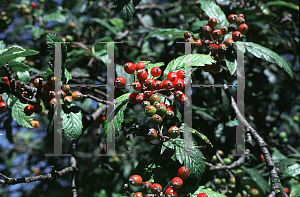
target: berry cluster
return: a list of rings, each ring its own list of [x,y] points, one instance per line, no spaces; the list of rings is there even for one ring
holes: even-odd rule
[[[181,91],[185,86],[184,80],[185,74],[184,70],[180,70],[176,72],[169,72],[167,75],[167,79],[163,81],[157,80],[152,79],[154,78],[149,77],[147,72],[145,69],[145,64],[142,62],[138,62],[136,65],[131,62],[127,62],[124,66],[125,73],[132,74],[136,72],[136,76],[139,81],[134,81],[133,84],[129,84],[129,86],[133,86],[134,90],[142,92],[138,94],[136,93],[131,93],[128,98],[131,104],[142,104],[145,113],[147,117],[152,117],[152,123],[155,125],[160,125],[164,117],[171,118],[175,116],[176,112],[175,107],[171,106],[167,106],[163,103],[161,103],[161,97],[155,92],[163,90],[175,91],[171,93],[173,93],[178,103],[185,104],[188,100],[187,96]],[[116,78],[115,83],[117,87],[122,88],[126,86],[126,79],[121,76]],[[154,77],[159,77],[161,74],[161,69],[158,67],[153,67],[151,70],[151,75]],[[153,137],[154,139],[155,134],[152,131]]]
[[[174,197],[178,196],[178,191],[177,189],[181,187],[183,184],[183,180],[181,179],[186,179],[189,175],[189,170],[187,167],[183,166],[178,170],[177,174],[178,176],[179,177],[174,177],[168,184],[166,187],[167,187],[164,192],[163,190],[162,187],[159,183],[156,183],[152,184],[151,182],[147,181],[143,182],[142,179],[143,178],[139,175],[134,175],[129,178],[129,183],[133,186],[140,186],[142,185],[145,190],[151,190],[152,194],[156,195],[160,195],[164,193],[163,192],[165,193],[166,196]],[[132,196],[137,197],[143,197],[143,193],[141,192],[137,192]],[[148,193],[145,197],[149,197]]]
[[[239,41],[242,37],[242,34],[246,34],[248,31],[248,27],[245,23],[245,19],[243,14],[234,15],[236,14],[230,14],[228,17],[228,21],[230,25],[228,27],[224,26],[220,27],[220,29],[213,29],[218,23],[217,18],[209,18],[207,23],[202,29],[202,33],[206,36],[210,36],[211,40],[210,39],[206,39],[203,41],[199,39],[194,40],[193,35],[187,31],[184,35],[186,42],[193,42],[191,43],[200,49],[203,45],[209,48],[211,54],[213,55],[214,59],[219,61],[223,60],[225,56],[224,52],[228,49],[231,51],[233,50],[232,48],[235,41]],[[206,73],[211,71],[218,74],[221,70],[220,63],[216,63],[212,65],[206,65],[202,68]],[[225,35],[229,33],[232,34],[232,38],[226,39],[224,43],[219,43],[218,39],[220,39],[222,35]],[[236,23],[238,30],[233,32],[228,32]]]

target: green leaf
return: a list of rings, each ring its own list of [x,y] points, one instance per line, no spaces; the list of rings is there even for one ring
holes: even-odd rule
[[[115,28],[105,21],[100,19],[101,18],[93,18],[89,19],[91,20],[98,23],[99,24],[103,26],[113,33],[115,35],[118,33],[116,29],[117,28]]]
[[[82,115],[80,110],[76,105],[72,103],[70,106],[62,105],[62,115],[61,113],[62,121],[62,128],[63,130],[66,134],[69,137],[73,140],[78,138],[81,135],[83,126],[82,123]]]
[[[207,20],[203,21],[197,21],[193,23],[191,27],[191,31],[196,32],[194,31],[199,31],[202,27],[206,25],[208,22]]]
[[[51,63],[54,65],[54,57],[55,47],[55,43],[52,42],[64,42],[58,35],[50,33],[51,34],[47,34],[46,39],[47,44],[48,46],[50,58]],[[67,56],[67,45],[64,43],[60,44],[62,45],[62,64],[64,65],[65,64]],[[64,69],[64,67],[63,65],[63,69]],[[53,43],[48,43],[51,42]]]
[[[220,27],[224,26],[228,27],[229,24],[227,20],[226,16],[219,6],[214,2],[212,1],[208,2],[206,2],[201,5],[201,9],[210,17],[208,18],[216,18],[218,22],[216,29],[220,29]]]
[[[30,82],[30,75],[28,71],[24,71],[26,72],[18,72],[17,74],[18,78],[26,84],[29,84]]]
[[[271,189],[269,184],[268,183],[263,177],[259,171],[255,169],[247,168],[243,166],[241,166],[242,169],[246,171],[257,184],[260,188],[262,190],[267,190],[265,191],[270,192]]]
[[[299,197],[300,195],[300,184],[299,184],[295,186],[294,186],[291,191],[290,197]]]
[[[65,69],[66,85],[71,78],[72,80],[72,75],[69,73],[67,69]]]
[[[157,34],[164,35],[169,35],[182,34],[182,37],[186,31],[187,32],[186,30],[182,30],[174,28],[168,28],[166,29],[159,29],[147,35],[143,40],[144,41],[145,41],[150,37],[153,35]]]
[[[203,140],[208,144],[211,145],[212,148],[213,146],[212,144],[207,137],[203,134],[192,128],[188,126],[184,123],[182,123],[179,129],[181,132],[188,132],[193,133],[195,134]]]
[[[2,50],[6,48],[6,45],[3,40],[0,40],[0,50]]]
[[[199,189],[192,194],[189,195],[189,197],[198,197],[196,196],[200,193],[205,193],[210,197],[226,197],[225,195],[212,191],[208,189],[204,189],[206,188],[204,186],[200,186]]]
[[[171,149],[175,149],[175,151],[174,155],[175,155],[177,160],[178,160],[182,165],[184,161],[184,166],[188,167],[190,171],[190,177],[196,177],[200,180],[202,175],[205,171],[205,167],[204,160],[205,158],[202,153],[197,147],[193,145],[193,142],[184,140],[184,139],[177,138],[175,139],[171,139],[165,142],[163,142],[163,146],[165,146]]]
[[[32,127],[30,122],[34,116],[34,114],[27,116],[24,112],[24,108],[29,104],[24,104],[20,102],[18,98],[14,96],[10,96],[9,94],[8,98],[7,103],[8,108],[11,108],[11,114],[14,120],[18,122],[19,125],[24,126],[29,128],[33,128]]]
[[[115,139],[117,140],[119,136],[119,132],[118,132],[121,128],[122,124],[124,120],[124,112],[129,102],[128,97],[130,93],[126,93],[116,99],[115,98],[115,103],[119,102],[120,103],[116,104],[115,109],[109,116],[109,117],[112,116],[114,117],[113,121],[110,122],[105,124],[105,133],[107,136],[107,130],[110,130],[115,132]],[[112,139],[108,139],[109,142]],[[113,129],[114,126],[114,131]]]
[[[118,31],[122,31],[124,27],[124,21],[122,19],[116,18],[112,18],[111,20],[110,18],[110,22],[114,25],[114,28]]]
[[[2,52],[0,56],[5,55],[11,54],[15,52],[21,52],[26,50],[21,47],[17,46],[11,46],[13,47],[9,47],[8,49],[5,49],[3,53]]]
[[[23,72],[28,71],[30,67],[24,63],[15,61],[16,60],[13,60],[9,61],[9,67],[12,73]]]
[[[197,106],[192,106],[192,109],[194,109],[196,114],[197,114],[207,119],[211,120],[216,121],[216,119],[212,117],[212,116],[205,112],[206,110],[206,108],[201,108]]]
[[[276,53],[269,49],[258,44],[253,43],[249,42],[247,42],[243,44],[245,44],[246,50],[258,58],[263,58],[268,61],[272,63],[276,63],[282,68],[293,78],[293,74],[291,69],[287,62]]]
[[[237,68],[237,65],[236,54],[232,53],[226,53],[225,59],[226,65],[228,69],[229,70],[231,75],[235,75],[234,74]]]
[[[32,27],[32,33],[34,37],[35,40],[36,38],[36,40],[40,38],[45,32],[44,28],[36,27]]]
[[[44,24],[45,23],[46,23],[50,21],[55,21],[61,23],[65,23],[66,21],[66,16],[60,13],[56,12],[48,14],[45,14],[43,17]]]
[[[33,50],[26,50],[19,52],[15,52],[11,54],[5,55],[1,55],[0,58],[0,68],[4,66],[7,62],[12,62],[19,57],[23,57],[27,56],[34,55],[38,54],[40,52]]]
[[[270,1],[272,2],[268,2],[266,5],[270,7],[271,6],[285,6],[289,8],[294,9],[298,11],[299,11],[299,6],[296,5],[292,3],[284,1]]]
[[[127,22],[129,22],[133,16],[133,15],[135,11],[135,7],[133,7],[137,4],[133,4],[133,1],[131,0],[115,0],[116,6],[116,12],[119,12],[122,18]]]
[[[167,76],[168,73],[172,71],[175,72],[176,72],[179,70],[185,69],[185,63],[190,63],[191,67],[194,66],[205,66],[203,65],[208,64],[210,65],[215,62],[217,61],[213,60],[211,56],[202,54],[190,54],[186,56],[184,55],[179,57],[171,61],[167,66],[163,74],[162,80],[165,80]],[[193,73],[193,68],[192,71]]]
[[[289,177],[298,177],[300,173],[300,164],[296,163],[292,165],[291,165],[288,167],[283,171],[283,175]]]

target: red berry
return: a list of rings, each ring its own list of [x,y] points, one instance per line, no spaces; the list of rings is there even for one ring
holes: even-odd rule
[[[54,85],[47,82],[44,86],[44,89],[47,91],[53,91],[55,87],[54,86]]]
[[[217,39],[221,38],[222,34],[222,31],[218,29],[215,29],[212,33],[213,38]]]
[[[178,193],[177,189],[170,187],[168,187],[165,192],[165,195],[168,197],[168,196],[177,197]]]
[[[188,38],[187,37],[186,42],[191,42],[193,45],[194,43],[195,42],[193,38]]]
[[[55,84],[56,78],[52,73],[51,75],[47,76],[47,82],[51,84]]]
[[[169,72],[167,75],[167,79],[171,81],[172,83],[177,76],[176,73],[172,71],[173,72]]]
[[[228,21],[230,24],[234,24],[235,23],[237,19],[237,15],[233,14],[230,14],[228,17]]]
[[[122,88],[126,86],[126,79],[124,77],[120,76],[121,77],[117,77],[115,81],[116,86],[120,88]]]
[[[39,84],[39,81],[44,79],[40,78],[36,78],[33,83],[36,88],[38,88]],[[44,86],[44,80],[42,83],[42,86]]]
[[[185,71],[184,70],[180,70],[176,72],[177,77],[183,79],[185,78]]]
[[[34,107],[31,105],[27,105],[24,109],[24,113],[28,116],[32,115],[34,111]]]
[[[4,82],[9,82],[9,81],[8,77],[1,77],[1,80]]]
[[[199,197],[208,197],[206,193],[200,193],[196,196]]]
[[[222,35],[224,35],[228,33],[228,28],[226,26],[222,26],[220,29],[220,30],[222,33]]]
[[[142,192],[137,192],[132,196],[135,197],[143,197],[143,196]]]
[[[162,89],[163,86],[161,81],[160,80],[156,80],[154,86],[154,90],[158,90]]]
[[[173,139],[177,138],[180,134],[180,131],[178,127],[174,126],[173,126],[169,128],[168,131],[168,136]]]
[[[218,49],[220,51],[225,51],[226,49],[226,45],[224,44],[219,44]]]
[[[148,88],[152,89],[154,87],[155,83],[154,79],[150,78],[148,78],[145,82],[145,86]]]
[[[183,166],[181,167],[180,167],[177,174],[178,176],[179,177],[183,179],[186,179],[189,175],[189,169],[187,167]]]
[[[152,183],[148,181],[144,181],[146,182],[143,182],[143,188],[146,189],[146,190],[151,189],[152,185]],[[156,134],[157,137],[157,134],[155,130],[156,129],[150,129],[149,130],[148,136],[150,132],[150,130],[154,131],[152,130],[154,130]]]
[[[236,22],[237,26],[241,26],[240,25],[245,23],[245,19],[242,17],[237,17],[237,21]]]
[[[209,25],[205,25],[202,29],[203,34],[206,35],[210,35],[212,31],[211,27]]]
[[[74,91],[72,94],[72,99],[75,101],[79,101],[83,98],[83,94],[79,91]]]
[[[160,184],[156,183],[154,183],[151,188],[151,192],[154,194],[160,194],[158,193],[162,192],[162,186]]]
[[[218,44],[213,43],[209,45],[209,48],[211,52],[217,52],[218,50]]]
[[[0,93],[0,102],[2,102],[2,95]]]
[[[42,109],[42,106],[40,104],[36,104],[35,106],[34,104],[34,112],[38,114],[41,113]]]
[[[177,100],[177,98],[181,98],[181,97],[183,94],[183,92],[179,90],[175,90],[177,91],[174,91],[174,96]]]
[[[136,98],[137,94],[135,93],[131,93],[128,98],[130,103],[133,104],[137,103],[136,102]]]
[[[49,102],[50,107],[52,107],[53,108],[57,103],[58,105],[58,102],[56,98],[52,98]]]
[[[245,15],[241,13],[237,15],[237,17],[241,17],[246,18],[243,16]]]
[[[60,95],[61,99],[63,99],[66,95],[66,93],[62,90],[58,90],[56,94],[59,95]]]
[[[202,47],[202,43],[201,39],[198,39],[194,42],[196,43],[196,47],[201,48]]]
[[[32,1],[31,5],[34,9],[35,8],[37,7],[35,3],[33,2]]]
[[[219,60],[219,61],[224,59],[224,53],[220,52],[219,51],[216,55],[216,59]],[[219,49],[220,49],[220,48],[219,47]]]
[[[134,89],[134,90],[139,91],[143,88],[143,86],[141,82],[137,81],[135,81],[135,83],[134,81],[132,85]]]
[[[130,74],[134,73],[134,72],[136,68],[136,67],[132,62],[128,62],[124,65],[124,69],[126,73]]]
[[[181,96],[182,97],[176,100],[181,104],[185,104],[188,100],[188,97],[184,94]]]
[[[211,27],[215,27],[217,24],[217,19],[215,18],[209,18],[208,21],[208,25]]]
[[[171,182],[171,184],[173,187],[174,188],[180,188],[182,185],[183,184],[183,180],[179,177],[174,177]]]
[[[210,40],[205,40],[204,42],[204,46],[208,47],[210,43]]]
[[[262,154],[260,155],[262,162],[265,162],[264,156]]]
[[[163,88],[167,90],[171,89],[173,86],[172,82],[169,80],[164,80],[162,84]]]
[[[150,98],[153,93],[153,90],[145,90],[144,93],[145,98]]]
[[[184,80],[180,78],[176,78],[173,83],[173,87],[176,89],[183,89],[185,86]]]
[[[167,107],[167,112],[169,110],[173,111],[175,116],[176,116],[176,108],[173,106],[169,106],[171,107]]]
[[[259,192],[256,188],[252,188],[250,192],[250,196],[252,197],[259,196]]]
[[[137,71],[137,77],[139,81],[144,81],[148,78],[148,74],[145,69],[141,69]]]
[[[142,104],[142,103],[145,99],[144,93],[141,93],[137,95],[136,98],[136,103],[141,104]]]
[[[6,103],[4,102],[0,102],[0,111],[4,111],[6,108]]]
[[[184,36],[186,39],[192,37],[191,33],[187,32],[183,34],[185,35]]]
[[[142,177],[138,175],[132,175],[129,179],[129,183],[134,186],[140,186],[142,183]]]
[[[248,31],[248,26],[246,24],[242,24],[239,26],[239,30],[242,34],[246,34]]]
[[[229,38],[225,40],[225,45],[228,47],[232,47],[234,43],[233,39]]]
[[[240,31],[236,31],[232,33],[232,39],[235,41],[237,41],[241,39],[242,37],[242,36]]]
[[[158,67],[153,67],[151,70],[151,74],[153,77],[157,77],[161,75],[161,69]]]
[[[66,96],[66,98],[65,96],[63,100],[65,105],[70,105],[73,101],[72,96]]]
[[[288,188],[284,188],[284,192],[287,194],[289,194],[289,189]]]
[[[8,80],[7,85],[10,86],[10,82]],[[15,80],[15,87],[17,87],[17,84]]]
[[[145,64],[143,62],[139,62],[134,66],[136,66],[135,69],[136,70],[144,69],[145,68]]]

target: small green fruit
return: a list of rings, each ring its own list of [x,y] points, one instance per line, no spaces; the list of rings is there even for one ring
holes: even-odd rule
[[[149,130],[148,134],[147,134],[150,140],[153,140],[157,138],[157,133],[155,129],[153,128],[149,129]]]
[[[232,176],[229,180],[229,181],[231,184],[235,184],[236,182],[235,178],[233,177]]]
[[[154,114],[151,119],[153,124],[154,125],[158,125],[162,123],[162,117],[160,115],[156,114]]]
[[[250,192],[251,188],[249,185],[245,185],[244,188],[247,192]],[[244,195],[244,194],[243,193],[243,195]]]
[[[217,178],[213,180],[214,185],[217,187],[219,187],[221,184],[221,180]]]
[[[73,37],[70,35],[66,35],[66,41],[71,42],[73,41]]]
[[[156,94],[152,94],[154,95],[151,95],[149,99],[151,105],[152,104],[153,106],[154,102],[160,102],[160,96]]]
[[[156,109],[153,105],[150,105],[145,107],[144,112],[146,115],[146,116],[151,117],[155,114],[157,110]]]
[[[224,158],[223,160],[226,165],[230,165],[232,161],[231,160],[230,158]]]
[[[143,101],[142,104],[143,107],[145,108],[145,107],[150,105],[150,102],[148,101]]]
[[[165,115],[167,110],[166,109],[166,105],[164,103],[160,103],[157,107],[157,112],[160,116],[164,116]]]
[[[221,181],[222,184],[226,184],[226,179],[224,178],[222,178]]]
[[[287,136],[286,132],[284,131],[283,131],[279,133],[279,137],[282,139],[286,138]]]

